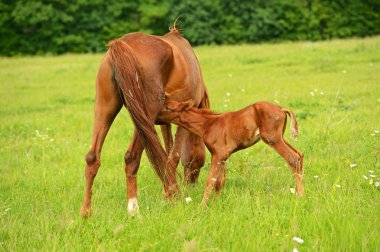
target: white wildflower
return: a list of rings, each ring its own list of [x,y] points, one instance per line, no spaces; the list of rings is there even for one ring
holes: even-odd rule
[[[350,167],[353,168],[357,166],[357,164],[350,164]]]
[[[293,239],[292,240],[296,242],[301,244],[304,243],[304,240],[298,237],[293,237]]]
[[[318,89],[314,89],[315,92],[318,92]]]
[[[378,177],[376,175],[372,174],[371,174],[368,176],[375,178],[373,177]]]
[[[363,178],[367,180],[368,180],[368,177],[365,175],[363,175]]]
[[[373,180],[372,178],[369,182],[370,186],[371,185],[373,184]]]
[[[375,181],[375,186],[378,187],[380,186],[380,182],[378,180],[376,183]]]
[[[293,194],[295,194],[295,189],[294,188],[290,188],[290,192]]]
[[[317,175],[314,176],[315,180],[316,179],[320,177]]]
[[[186,197],[185,200],[186,203],[190,203],[192,200],[192,198],[190,197]]]
[[[368,170],[369,173],[374,173],[374,171],[372,170]]]
[[[320,95],[324,95],[324,91],[323,93],[321,90]]]
[[[341,188],[341,185],[337,184],[336,186],[337,188]]]
[[[380,132],[377,130],[374,131],[376,134]]]
[[[299,252],[297,248],[293,248],[293,252]]]
[[[372,136],[373,136],[377,135],[374,133],[369,134]]]
[[[227,92],[226,95],[229,96],[232,94],[229,92]]]
[[[314,96],[314,92],[312,90],[310,93],[311,96]]]

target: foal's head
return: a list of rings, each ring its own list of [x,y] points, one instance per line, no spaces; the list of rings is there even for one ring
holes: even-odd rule
[[[193,100],[189,100],[184,102],[178,102],[174,100],[167,100],[165,106],[166,104],[166,109],[167,109],[174,112],[179,112],[190,109],[194,104]]]

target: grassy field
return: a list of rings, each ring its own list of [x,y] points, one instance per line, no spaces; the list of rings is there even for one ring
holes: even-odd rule
[[[210,96],[212,108],[220,112],[238,109],[259,100],[268,100],[290,108],[295,112],[300,128],[299,141],[291,141],[289,128],[284,136],[305,154],[304,165],[304,181],[305,197],[298,198],[290,192],[295,183],[290,171],[282,159],[271,149],[262,143],[234,155],[229,159],[226,185],[220,197],[205,210],[200,207],[206,176],[209,170],[209,155],[197,186],[189,187],[181,184],[182,196],[173,204],[163,200],[160,183],[144,154],[139,173],[139,191],[140,217],[128,218],[125,191],[125,181],[123,157],[131,138],[133,127],[125,108],[117,117],[106,140],[102,155],[102,165],[94,184],[92,216],[87,220],[82,220],[79,214],[84,188],[84,157],[90,146],[93,120],[94,86],[97,68],[103,55],[67,55],[56,57],[0,58],[0,251],[115,251],[291,251],[295,248],[301,251],[380,251],[380,37],[312,43],[308,42],[233,46],[209,46],[196,48]],[[294,237],[302,238],[303,243],[292,241]],[[186,203],[184,197],[191,197],[193,201]]]

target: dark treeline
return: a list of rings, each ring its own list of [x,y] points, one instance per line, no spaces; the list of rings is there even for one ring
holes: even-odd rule
[[[362,37],[376,34],[380,34],[380,0],[216,0],[137,0],[131,1],[109,0],[80,0],[76,1],[60,0],[2,0],[0,4],[0,55],[34,54],[76,52],[97,52],[106,50],[106,44],[110,39],[119,37],[128,32],[139,31],[155,34],[163,34],[167,32],[169,27],[177,17],[181,16],[178,23],[184,34],[193,45],[208,44],[224,44],[249,43],[278,40],[317,40],[357,36]]]

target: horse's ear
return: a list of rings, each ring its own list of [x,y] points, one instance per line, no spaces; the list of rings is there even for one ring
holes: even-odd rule
[[[184,102],[179,102],[172,100],[170,100],[166,102],[166,107],[167,109],[172,111],[179,112],[185,110],[187,110],[193,106],[194,104],[193,100],[189,100]]]

